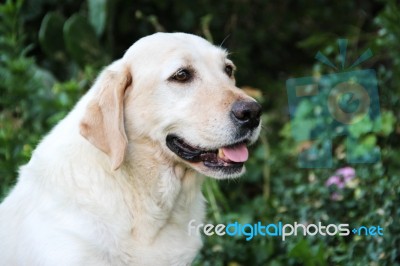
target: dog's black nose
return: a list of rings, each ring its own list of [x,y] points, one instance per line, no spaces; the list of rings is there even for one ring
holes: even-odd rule
[[[240,125],[242,127],[249,129],[253,129],[259,125],[260,121],[261,112],[262,110],[261,105],[254,101],[238,101],[233,104],[231,111],[231,116],[236,124]]]

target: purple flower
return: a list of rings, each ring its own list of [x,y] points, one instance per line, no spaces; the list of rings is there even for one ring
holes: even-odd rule
[[[336,170],[335,174],[329,177],[325,184],[328,187],[334,185],[340,190],[342,190],[346,185],[348,183],[354,178],[355,178],[356,173],[354,168],[350,167],[344,167]],[[343,197],[340,192],[336,191],[331,194],[331,199],[335,201],[340,201]]]
[[[343,199],[343,196],[340,194],[336,192],[333,192],[331,195],[331,200],[335,201],[339,201]]]
[[[345,184],[341,178],[338,176],[334,175],[330,177],[329,178],[326,182],[325,185],[328,186],[335,185],[339,188],[343,188]]]
[[[328,179],[325,184],[327,186],[336,185],[338,188],[343,189],[347,183],[355,177],[355,169],[351,167],[344,167],[336,170],[335,174],[328,178]]]
[[[343,177],[345,183],[346,183],[355,177],[355,169],[351,167],[343,167],[345,168],[341,168],[336,171],[336,175],[339,175]]]

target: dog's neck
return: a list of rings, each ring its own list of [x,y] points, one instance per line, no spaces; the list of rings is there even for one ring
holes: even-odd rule
[[[201,224],[204,214],[204,201],[201,191],[201,187],[204,177],[182,163],[174,163],[167,159],[162,152],[155,152],[163,150],[156,144],[146,140],[145,142],[136,141],[128,149],[126,159],[121,170],[125,172],[122,176],[127,177],[128,175],[130,180],[123,181],[131,186],[132,204],[131,208],[135,226],[132,231],[135,238],[146,239],[150,242],[155,240],[162,233],[164,225],[169,224],[177,225],[184,228],[186,232],[189,221],[194,219]],[[153,227],[153,231],[144,231],[140,228],[149,228],[149,224]],[[136,214],[140,212],[140,216]]]

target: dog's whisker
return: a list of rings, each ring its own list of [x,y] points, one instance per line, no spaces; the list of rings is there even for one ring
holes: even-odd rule
[[[219,46],[219,47],[223,48],[222,47],[225,42],[231,35],[232,34],[228,34],[223,40]]]

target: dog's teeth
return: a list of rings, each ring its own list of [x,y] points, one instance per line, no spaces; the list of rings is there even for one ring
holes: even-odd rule
[[[222,160],[225,161],[229,160],[228,159],[224,152],[223,153],[223,149],[221,147],[219,150],[218,148],[218,153],[217,157]]]
[[[221,149],[218,149],[218,157],[222,159],[226,156],[225,155],[223,152],[223,149],[219,148]]]

